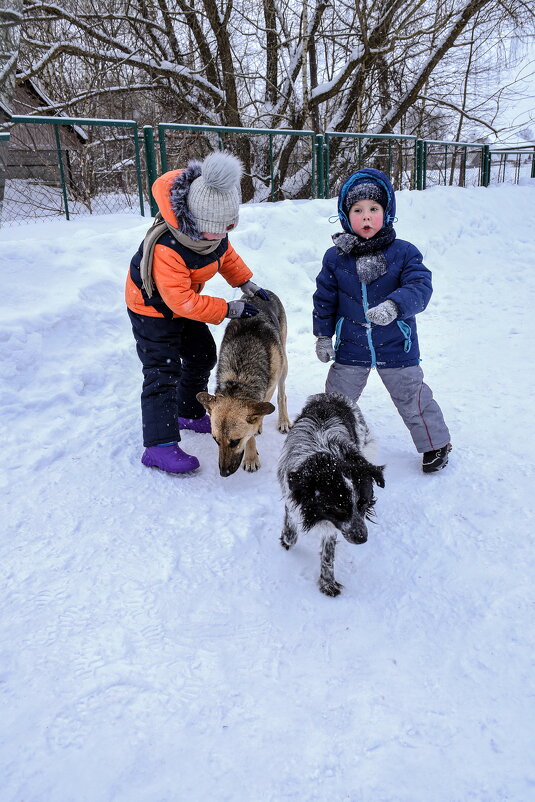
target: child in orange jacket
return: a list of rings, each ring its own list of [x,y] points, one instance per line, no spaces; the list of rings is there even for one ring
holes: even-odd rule
[[[220,324],[225,318],[248,317],[257,314],[258,309],[248,301],[236,300],[227,303],[224,299],[201,294],[206,282],[219,272],[232,287],[240,287],[246,298],[253,299],[255,294],[267,298],[267,293],[251,281],[252,273],[230,244],[228,234],[238,223],[240,196],[241,163],[229,153],[215,151],[202,162],[190,161],[186,169],[167,172],[154,182],[152,190],[160,211],[131,262],[126,284],[126,302],[144,378],[141,399],[144,450],[142,464],[172,473],[185,473],[200,467],[197,458],[184,452],[179,446],[181,428],[203,433],[210,433],[210,419],[196,398],[197,392],[206,391],[210,373],[216,362],[216,345],[207,324]]]

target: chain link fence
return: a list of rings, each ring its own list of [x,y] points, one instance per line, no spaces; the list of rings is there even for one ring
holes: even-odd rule
[[[535,178],[535,147],[531,150],[517,150],[509,149],[489,151],[489,179],[490,183],[519,183],[521,179],[529,177]]]
[[[408,135],[376,135],[369,133],[352,133],[326,132],[323,136],[324,197],[328,197],[335,192],[352,171],[365,167],[379,169],[388,175],[396,189],[416,188],[416,137]]]
[[[32,116],[13,116],[0,134],[0,225],[7,226],[30,220],[40,220],[91,214],[131,213],[153,215],[158,211],[149,189],[157,175],[169,169],[186,165],[191,158],[202,159],[213,150],[226,149],[238,156],[244,165],[242,195],[244,203],[286,199],[328,198],[336,193],[340,184],[351,172],[364,166],[377,168],[389,175],[396,189],[422,189],[433,186],[475,186],[503,182],[517,183],[527,177],[535,178],[535,148],[519,150],[492,149],[483,144],[424,140],[408,135],[338,132],[319,134],[306,130],[235,128],[167,123],[159,124],[156,137],[152,126],[145,126],[141,139],[136,121]]]
[[[317,197],[317,182],[314,132],[305,130],[242,128],[216,127],[215,126],[162,123],[158,127],[158,136],[161,172],[171,169],[171,165],[186,165],[192,154],[201,159],[214,150],[228,150],[241,159],[244,169],[241,189],[244,202],[255,202]]]
[[[11,120],[10,135],[5,161],[4,192],[0,221],[2,225],[12,225],[22,221],[46,219],[63,216],[69,219],[76,215],[133,212],[144,214],[148,193],[142,189],[146,182],[141,157],[137,124],[133,121],[13,116]]]

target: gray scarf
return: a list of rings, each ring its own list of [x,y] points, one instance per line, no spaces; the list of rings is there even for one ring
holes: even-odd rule
[[[333,241],[339,253],[352,254],[356,257],[356,267],[359,280],[368,285],[387,272],[387,263],[383,251],[396,239],[396,233],[391,224],[387,224],[375,236],[368,240],[348,232],[338,233],[332,236]]]
[[[211,240],[194,240],[166,222],[159,211],[155,217],[153,222],[144,239],[143,244],[143,253],[140,265],[140,271],[143,288],[147,294],[148,298],[152,297],[154,286],[154,282],[152,276],[152,268],[154,248],[160,236],[168,231],[170,231],[176,240],[181,244],[198,254],[208,254],[217,249],[221,242],[221,239]]]

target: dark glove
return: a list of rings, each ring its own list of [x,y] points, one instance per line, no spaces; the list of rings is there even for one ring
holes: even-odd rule
[[[325,363],[335,359],[335,351],[332,345],[332,338],[325,336],[317,337],[316,344],[316,355],[319,360]]]
[[[227,307],[228,307],[226,317],[233,319],[240,318],[248,318],[257,315],[260,310],[253,305],[241,300],[235,300],[228,302]]]
[[[245,296],[250,299],[257,295],[264,300],[269,301],[270,297],[267,291],[257,285],[250,280],[239,286]]]
[[[367,310],[366,315],[368,319],[377,325],[381,325],[382,326],[387,325],[397,318],[398,312],[398,308],[395,302],[391,300],[387,300]]]

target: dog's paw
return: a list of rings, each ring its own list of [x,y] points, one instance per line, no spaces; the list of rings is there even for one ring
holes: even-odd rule
[[[243,463],[243,469],[249,472],[253,472],[257,471],[260,467],[260,459],[258,454],[255,455],[257,456],[252,459],[245,459]]]
[[[343,589],[343,585],[335,580],[329,581],[324,581],[320,579],[318,583],[320,591],[326,595],[331,597],[335,597],[339,595]]]
[[[297,539],[297,535],[290,533],[289,534],[283,533],[280,537],[280,541],[281,545],[285,550],[289,550],[293,546],[295,545]]]
[[[290,430],[292,426],[291,422],[287,419],[283,420],[279,420],[278,424],[278,428],[279,432],[284,433],[288,433]]]

